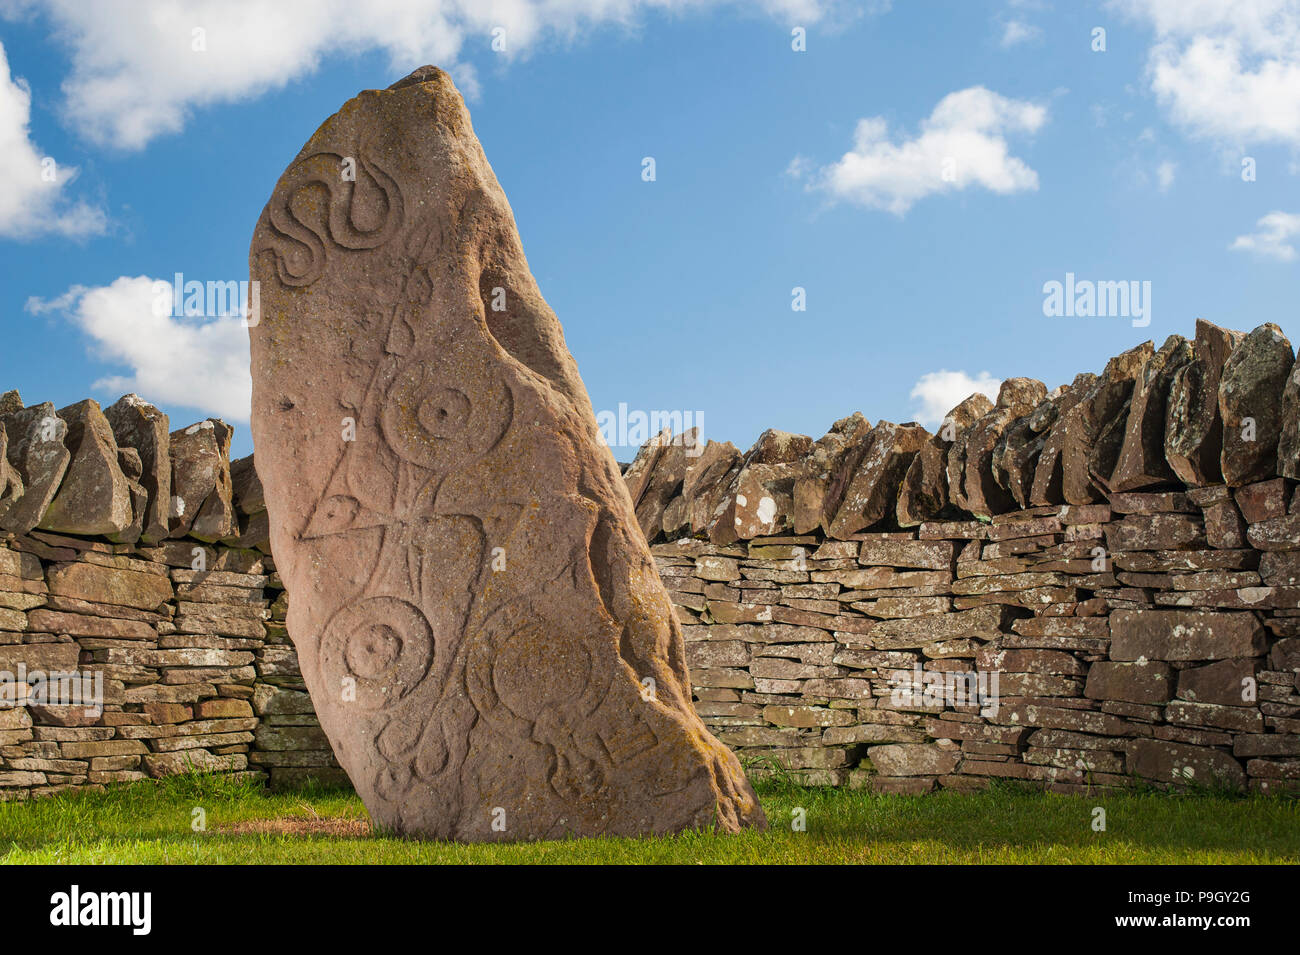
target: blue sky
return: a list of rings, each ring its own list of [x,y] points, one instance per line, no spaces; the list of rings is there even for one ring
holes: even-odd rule
[[[1300,2],[1293,0],[1071,2],[719,2],[381,0],[359,19],[352,4],[152,3],[0,0],[0,179],[15,186],[0,201],[0,387],[63,406],[88,395],[106,403],[135,390],[170,413],[175,428],[215,413],[236,424],[235,453],[248,453],[246,334],[232,318],[150,316],[145,293],[151,279],[246,280],[250,232],[280,173],[320,122],[360,89],[386,86],[425,61],[447,67],[467,94],[475,129],[512,205],[536,280],[561,321],[596,409],[688,410],[702,415],[705,436],[746,447],[767,426],[820,436],[835,419],[859,410],[872,419],[933,421],[976,387],[1021,374],[1059,385],[1145,339],[1192,333],[1196,317],[1244,330],[1270,320],[1300,341]],[[1150,282],[1150,325],[1136,328],[1130,316],[1045,317],[1043,287],[1070,272],[1080,280]],[[38,178],[44,157],[56,160],[54,183]],[[793,288],[806,290],[806,311],[791,310]],[[502,27],[507,51],[492,51],[492,28]],[[806,30],[806,51],[792,50],[793,28]],[[655,158],[655,181],[642,180],[645,156]]]

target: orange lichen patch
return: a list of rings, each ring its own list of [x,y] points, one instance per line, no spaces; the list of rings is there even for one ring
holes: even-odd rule
[[[323,836],[338,838],[364,838],[372,835],[372,827],[369,820],[346,818],[296,818],[283,817],[271,819],[251,819],[216,827],[218,833],[234,835],[258,835]]]

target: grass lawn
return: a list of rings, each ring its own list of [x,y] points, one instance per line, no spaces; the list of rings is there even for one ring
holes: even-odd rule
[[[979,863],[1293,863],[1300,861],[1300,800],[1201,794],[1177,796],[1152,792],[1069,797],[1000,786],[979,794],[938,793],[921,797],[887,796],[768,783],[759,789],[772,829],[738,836],[691,833],[671,838],[605,839],[508,845],[461,845],[372,836],[364,808],[354,793],[334,791],[267,793],[255,784],[199,775],[0,805],[0,860],[9,863]],[[1093,831],[1093,809],[1106,809],[1106,832]],[[806,810],[806,831],[791,831],[795,808]],[[192,830],[196,806],[206,813],[206,831]]]

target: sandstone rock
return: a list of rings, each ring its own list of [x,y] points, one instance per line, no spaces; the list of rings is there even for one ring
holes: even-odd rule
[[[1126,701],[1136,703],[1164,703],[1171,697],[1173,688],[1173,672],[1165,662],[1141,660],[1134,663],[1124,663],[1101,661],[1093,663],[1089,669],[1085,689],[1085,696],[1092,699]]]
[[[1060,419],[1053,430],[1060,430],[1063,440],[1060,450],[1061,495],[1066,503],[1080,505],[1098,501],[1119,456],[1126,428],[1131,396],[1136,382],[1153,353],[1152,343],[1146,342],[1111,359],[1102,373],[1082,396]]]
[[[252,329],[253,429],[277,566],[292,595],[288,623],[323,728],[376,823],[405,834],[478,841],[662,833],[715,824],[728,831],[762,822],[762,812],[734,756],[709,735],[692,708],[682,637],[613,457],[600,440],[591,405],[556,321],[528,271],[509,207],[471,129],[469,115],[446,73],[427,66],[387,90],[362,92],[317,131],[278,183],[254,234],[249,265],[262,290],[262,321]],[[333,425],[343,412],[357,419],[357,441],[342,443]],[[356,157],[356,182],[339,177],[341,156]]]
[[[148,544],[154,544],[166,538],[168,533],[168,516],[171,505],[171,463],[169,449],[169,420],[166,414],[134,394],[127,394],[104,411],[119,448],[133,448],[138,452],[141,463],[140,483],[149,497],[143,517],[140,539]]]
[[[265,510],[266,506],[263,490],[256,471],[254,456],[249,455],[231,463],[232,500],[237,510],[243,515],[253,515]]]
[[[1188,485],[1199,486],[1222,482],[1220,458],[1223,444],[1223,425],[1219,405],[1219,384],[1226,359],[1243,336],[1198,319],[1192,360],[1177,371],[1171,383],[1167,407],[1165,435],[1165,452],[1167,461],[1178,478]]]
[[[891,744],[870,747],[867,752],[873,766],[880,775],[893,777],[904,776],[945,775],[953,771],[960,760],[961,751],[958,747],[935,744]]]
[[[1064,453],[1068,442],[1074,440],[1078,426],[1075,417],[1075,410],[1095,389],[1099,377],[1089,372],[1076,376],[1072,383],[1056,400],[1053,408],[1054,418],[1039,452],[1029,498],[1030,503],[1035,506],[1064,504],[1063,485]]]
[[[1208,747],[1196,746],[1151,739],[1138,739],[1129,745],[1129,770],[1146,779],[1174,785],[1195,784],[1205,786],[1227,785],[1241,787],[1245,782],[1245,774],[1239,762],[1228,753]]]
[[[1111,644],[1110,657],[1115,661],[1157,660],[1188,661],[1260,656],[1266,649],[1264,631],[1254,613],[1169,610],[1117,610],[1110,615]]]
[[[23,495],[24,488],[22,478],[18,471],[8,462],[8,437],[6,427],[0,416],[0,518],[2,518],[12,504]]]
[[[1123,442],[1116,465],[1108,480],[1108,487],[1111,492],[1131,491],[1173,482],[1177,478],[1165,457],[1165,434],[1169,393],[1176,374],[1193,359],[1192,345],[1183,336],[1173,335],[1168,338],[1143,369],[1134,387]]]
[[[742,456],[738,449],[729,442],[723,443],[708,441],[698,457],[690,459],[683,479],[681,497],[683,503],[686,532],[693,536],[705,530],[721,500],[723,493],[738,469]]]
[[[861,414],[856,412],[850,416],[836,421],[826,435],[816,441],[804,461],[801,473],[796,477],[793,489],[793,529],[796,534],[809,534],[822,527],[827,505],[827,493],[833,477],[842,473],[845,455],[852,449],[858,448],[872,428]],[[837,493],[842,497],[842,487]]]
[[[827,536],[843,539],[888,517],[892,518],[896,509],[898,488],[914,457],[931,436],[923,428],[911,422],[899,425],[881,421],[871,432],[865,442],[866,446],[834,517],[826,525]]]
[[[1288,375],[1295,362],[1295,353],[1290,343],[1277,325],[1269,323],[1257,327],[1242,340],[1225,361],[1218,391],[1219,412],[1223,423],[1221,470],[1225,483],[1234,487],[1273,477],[1277,469],[1277,451],[1282,419],[1282,396]]]
[[[953,447],[960,448],[958,455],[949,457],[949,497],[955,505],[977,516],[987,518],[1015,507],[1013,496],[997,482],[993,466],[994,453],[1004,433],[1015,421],[1029,416],[1046,397],[1047,391],[1042,382],[1027,378],[1009,378],[1002,383],[996,403],[991,411],[969,426]],[[961,469],[959,474],[954,473],[957,467]]]
[[[1296,480],[1300,480],[1300,358],[1298,358],[1288,373],[1283,390],[1280,409],[1278,456],[1278,474]]]
[[[206,419],[187,428],[177,430],[168,435],[172,478],[172,493],[169,528],[171,537],[191,536],[209,542],[220,540],[238,532],[232,500],[229,452],[233,429],[218,419]]]
[[[18,391],[16,390],[11,390],[0,394],[0,418],[13,414],[23,409],[24,405]]]
[[[978,392],[971,395],[949,412],[942,421],[938,432],[925,442],[911,462],[899,487],[895,517],[900,527],[911,527],[944,515],[950,504],[947,466],[950,449],[956,445],[974,423],[992,411],[993,405],[986,395]]]
[[[1227,706],[1249,707],[1255,705],[1253,695],[1247,700],[1247,683],[1254,680],[1261,666],[1259,660],[1251,658],[1225,660],[1204,666],[1181,670],[1178,675],[1177,696],[1183,700]]]
[[[59,411],[58,416],[68,425],[64,443],[72,456],[59,489],[38,526],[43,530],[86,536],[115,535],[127,529],[133,520],[129,484],[119,465],[118,448],[111,429],[97,402],[87,399]]]
[[[812,450],[812,438],[770,429],[762,434],[744,457],[707,527],[708,538],[715,544],[726,544],[755,537],[785,533],[793,528],[793,485],[802,470],[801,460]]]
[[[686,471],[691,460],[689,454],[695,448],[698,437],[698,429],[692,429],[685,434],[674,437],[670,431],[664,433],[661,439],[667,443],[658,457],[640,500],[636,505],[635,510],[638,521],[647,540],[653,542],[663,532],[663,518],[668,504],[681,490]]]
[[[68,426],[56,413],[52,403],[47,402],[8,414],[1,419],[8,436],[8,462],[21,478],[24,489],[22,496],[12,502],[0,517],[0,529],[23,535],[37,526],[57,492],[65,474],[71,457],[64,442]]]

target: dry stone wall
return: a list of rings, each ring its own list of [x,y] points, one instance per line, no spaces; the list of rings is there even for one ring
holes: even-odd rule
[[[1053,392],[1032,379],[1008,379],[994,402],[975,394],[951,411],[936,435],[918,426],[846,417],[819,440],[769,430],[749,451],[666,432],[642,448],[624,476],[683,623],[698,710],[720,738],[753,761],[753,772],[788,772],[809,782],[903,793],[981,787],[996,778],[1024,780],[1062,790],[1145,783],[1221,785],[1267,792],[1300,787],[1300,370],[1290,344],[1274,324],[1243,334],[1198,321],[1194,341],[1173,335],[1158,351],[1149,341]]]
[[[131,395],[105,410],[89,400],[58,411],[48,404],[24,408],[16,392],[0,398],[0,562],[0,800],[162,776],[193,770],[264,774],[275,784],[293,784],[311,775],[328,782],[345,780],[315,719],[284,624],[286,599],[269,551],[265,510],[251,458],[229,461],[230,427],[213,419],[170,433],[166,415]]]
[[[623,476],[684,628],[697,712],[756,774],[787,773],[808,783],[900,792],[979,788],[1000,777],[1070,791],[1104,786],[1222,784],[1269,793],[1300,788],[1300,372],[1289,342],[1270,324],[1245,335],[1199,322],[1195,339],[1143,345],[1055,391],[1026,378],[1006,381],[996,402],[976,394],[953,410],[938,431],[849,416],[820,439],[767,431],[749,451],[665,434],[644,446]],[[251,457],[229,462],[230,427],[214,419],[171,432],[166,415],[132,395],[103,410],[95,403],[26,406],[13,391],[0,397],[0,798],[10,799],[201,769],[264,775],[273,785],[345,780],[318,725],[284,626],[288,598],[269,550],[265,504]],[[98,679],[102,712],[50,692],[51,672]]]

